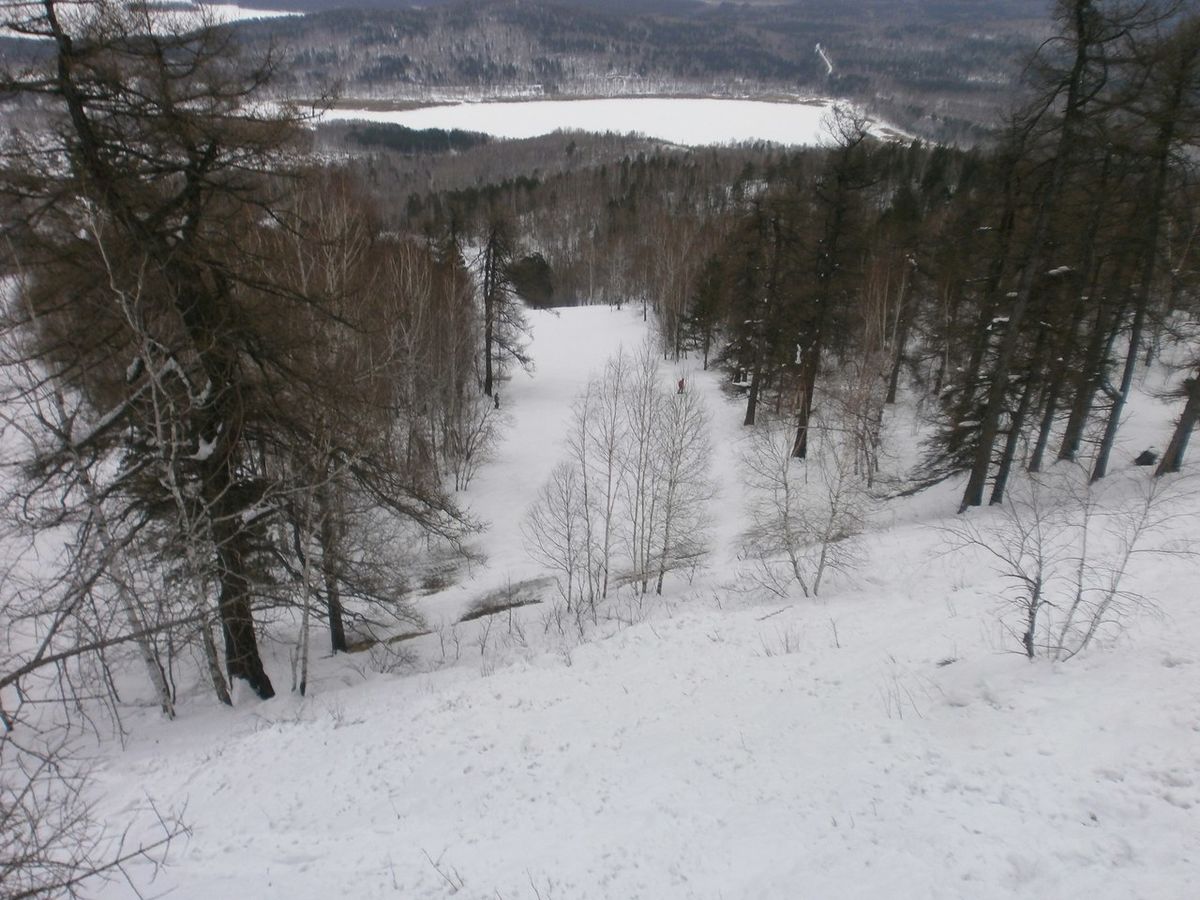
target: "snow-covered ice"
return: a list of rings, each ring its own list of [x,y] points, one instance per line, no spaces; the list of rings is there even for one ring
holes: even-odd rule
[[[720,145],[741,142],[767,141],[788,145],[818,145],[828,140],[825,125],[833,101],[779,102],[727,99],[675,98],[611,98],[561,101],[547,100],[461,103],[395,111],[356,109],[334,109],[323,114],[326,120],[366,120],[393,123],[416,129],[439,128],[472,131],[504,138],[528,138],[560,131],[635,133],[686,146]]]
[[[305,14],[301,12],[273,9],[262,9],[247,5],[216,3],[201,3],[196,5],[201,6],[212,14],[218,21],[227,22],[248,20],[300,16]]]

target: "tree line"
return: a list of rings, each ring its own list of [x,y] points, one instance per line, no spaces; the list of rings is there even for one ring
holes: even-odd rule
[[[163,716],[174,717],[179,693],[203,678],[220,703],[233,703],[241,686],[264,700],[277,693],[259,644],[265,624],[286,621],[293,636],[292,690],[307,692],[310,633],[323,626],[335,654],[414,626],[418,620],[407,599],[415,590],[442,585],[468,557],[467,539],[477,527],[455,497],[481,463],[500,420],[490,384],[520,352],[520,317],[497,255],[482,299],[463,231],[448,229],[436,238],[387,230],[355,175],[314,162],[306,120],[293,109],[260,103],[276,72],[277,58],[245,58],[231,29],[183,25],[138,5],[101,2],[81,7],[51,1],[13,11],[4,24],[43,41],[41,59],[0,69],[0,95],[23,110],[3,139],[0,157],[0,354],[6,568],[0,587],[0,623],[7,637],[0,672],[0,884],[6,897],[74,893],[88,876],[120,875],[130,858],[152,856],[183,829],[167,815],[159,841],[111,852],[98,838],[69,748],[97,709],[107,709],[117,729],[129,671],[140,671]]]
[[[1032,63],[1026,97],[992,146],[968,151],[876,140],[863,114],[841,107],[828,122],[832,146],[795,152],[657,150],[544,179],[438,195],[417,212],[476,202],[490,191],[580,297],[644,299],[654,311],[668,353],[720,358],[745,396],[745,423],[752,426],[761,408],[794,416],[794,455],[805,458],[807,425],[829,372],[869,364],[878,380],[876,422],[906,383],[933,412],[937,425],[914,487],[967,472],[962,507],[1001,501],[1014,467],[1039,471],[1052,459],[1087,460],[1093,480],[1108,472],[1114,442],[1138,367],[1156,360],[1190,372],[1176,380],[1180,414],[1157,463],[1159,475],[1178,470],[1199,413],[1194,330],[1197,120],[1200,40],[1196,18],[1167,3],[1137,7],[1075,0],[1055,4],[1057,32]],[[604,261],[599,279],[589,265],[592,256]]]
[[[829,373],[869,363],[878,382],[876,421],[905,382],[935,411],[938,427],[916,480],[918,487],[966,472],[962,508],[1001,501],[1014,467],[1038,471],[1052,459],[1089,461],[1093,481],[1105,477],[1137,368],[1156,361],[1188,371],[1175,392],[1183,407],[1156,466],[1159,475],[1179,470],[1198,413],[1195,333],[1196,146],[1200,136],[1200,24],[1170,6],[1140,7],[1072,0],[1056,4],[1058,33],[1037,59],[1028,103],[1015,111],[996,146],[968,152],[873,141],[865,118],[843,108],[830,120],[831,148],[792,156],[771,169],[715,251],[692,267],[682,310],[659,309],[666,345],[707,355],[714,344],[745,394],[745,424],[753,425],[762,406],[794,417],[794,456],[805,458],[807,427]]]
[[[831,146],[792,151],[762,146],[688,151],[655,145],[571,164],[572,138],[541,139],[534,175],[411,196],[392,220],[415,229],[436,229],[438,222],[497,209],[547,262],[560,302],[634,302],[653,312],[668,354],[692,353],[723,362],[746,399],[745,422],[752,425],[761,408],[795,417],[794,454],[805,457],[807,419],[820,402],[824,377],[847,366],[871,365],[879,381],[876,421],[906,384],[935,419],[936,431],[910,489],[966,472],[963,508],[1001,499],[1015,467],[1038,471],[1052,459],[1088,461],[1095,479],[1104,477],[1138,366],[1155,360],[1190,372],[1175,382],[1180,417],[1156,464],[1161,475],[1179,468],[1200,409],[1195,376],[1195,149],[1197,141],[1197,18],[1168,2],[1137,7],[1082,1],[1055,4],[1055,33],[1031,64],[1024,97],[994,143],[969,150],[876,139],[864,114],[842,106],[828,121]]]
[[[660,146],[570,166],[543,140],[544,174],[411,197],[395,219],[417,229],[482,208],[502,210],[548,263],[560,297],[589,302],[642,302],[653,311],[669,354],[696,353],[725,363],[746,399],[745,422],[752,425],[761,407],[795,416],[794,453],[806,456],[806,428],[828,371],[870,364],[880,380],[876,422],[904,383],[932,410],[937,427],[911,488],[969,472],[963,507],[1001,500],[1015,466],[1037,471],[1053,459],[1087,459],[1096,479],[1104,476],[1140,359],[1194,370],[1178,381],[1179,420],[1156,464],[1162,474],[1178,469],[1200,410],[1194,368],[1195,260],[1196,22],[1166,4],[1137,10],[1102,3],[1059,3],[1057,35],[1034,61],[1024,104],[1014,109],[1001,139],[972,150],[877,140],[863,114],[843,107],[828,122],[833,146],[789,152],[763,147],[684,151]]]

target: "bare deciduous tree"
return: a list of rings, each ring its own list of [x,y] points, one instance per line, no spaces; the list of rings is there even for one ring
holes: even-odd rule
[[[574,611],[581,601],[589,596],[586,515],[578,468],[569,461],[564,460],[556,465],[522,525],[526,548],[533,559],[553,571],[568,612]]]
[[[996,573],[1008,586],[1001,595],[1001,622],[1028,658],[1070,659],[1088,648],[1099,636],[1117,634],[1132,617],[1150,607],[1150,599],[1129,586],[1133,561],[1145,553],[1189,552],[1187,547],[1146,550],[1145,539],[1164,530],[1194,499],[1194,491],[1179,485],[1165,491],[1162,482],[1139,474],[1101,486],[1091,482],[1083,465],[1061,465],[1047,474],[1031,474],[1014,484],[1003,502],[991,515],[964,517],[945,528],[953,550],[973,549],[992,561]]]
[[[794,438],[785,422],[774,420],[760,425],[748,438],[743,458],[750,501],[751,526],[744,537],[744,556],[753,562],[753,576],[759,585],[777,594],[786,595],[795,583],[806,597],[817,596],[829,572],[844,571],[853,566],[856,556],[852,538],[862,530],[867,499],[865,474],[858,467],[858,455],[853,451],[853,429],[829,427],[822,415],[811,419],[812,440],[807,461],[797,461],[792,453]]]
[[[637,593],[662,592],[666,573],[697,564],[707,552],[707,505],[713,490],[709,474],[708,416],[700,399],[692,394],[665,390],[655,345],[648,341],[632,360],[623,350],[608,361],[603,376],[592,381],[576,402],[567,442],[568,457],[555,468],[524,522],[525,543],[532,557],[554,571],[567,604],[585,605],[592,612],[613,586],[632,585]]]

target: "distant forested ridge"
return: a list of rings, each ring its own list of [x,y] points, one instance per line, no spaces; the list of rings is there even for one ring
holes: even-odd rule
[[[487,136],[458,129],[447,130],[434,128],[426,129],[414,129],[391,123],[365,123],[350,126],[346,133],[346,139],[361,147],[380,147],[401,153],[433,153],[464,150],[488,141]]]
[[[283,5],[319,10],[302,18],[249,22],[238,26],[244,40],[256,50],[274,41],[285,53],[279,87],[302,96],[318,96],[334,81],[344,98],[428,98],[471,94],[570,96],[662,93],[747,96],[784,92],[858,99],[892,122],[932,138],[973,140],[978,125],[994,123],[1020,74],[1021,66],[1045,31],[1045,4],[1029,1],[972,3],[965,0],[901,3],[864,0],[777,5],[623,4],[536,2],[443,3],[416,10],[401,3],[309,3]]]

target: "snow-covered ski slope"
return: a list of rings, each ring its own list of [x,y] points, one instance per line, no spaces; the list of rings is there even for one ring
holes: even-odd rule
[[[134,716],[127,748],[107,747],[97,769],[102,810],[117,824],[152,798],[160,808],[185,806],[193,834],[149,889],[176,898],[480,898],[586,900],[905,898],[1054,898],[1186,900],[1200,896],[1200,620],[1195,560],[1167,556],[1138,564],[1136,586],[1159,610],[1135,618],[1119,636],[1065,665],[1025,661],[995,621],[999,582],[979,556],[946,555],[940,524],[954,519],[955,484],[884,506],[863,543],[864,566],[816,600],[763,601],[739,591],[735,536],[744,523],[738,461],[741,409],[719,391],[718,376],[687,365],[687,389],[704,391],[714,419],[717,543],[712,570],[672,582],[661,602],[618,598],[586,638],[545,628],[547,604],[453,627],[472,599],[539,574],[523,553],[518,526],[525,508],[559,455],[573,396],[619,344],[635,348],[644,333],[638,310],[595,307],[533,314],[535,370],[501,386],[502,407],[512,420],[502,446],[468,491],[471,507],[492,526],[479,542],[488,559],[464,583],[420,602],[435,632],[410,644],[416,659],[397,674],[372,675],[359,655],[319,660],[310,695],[260,703],[244,693],[233,711],[194,697],[174,724]],[[1127,459],[1165,429],[1171,412],[1150,402],[1134,406],[1114,477],[1139,477]],[[269,645],[276,684],[287,686],[287,646]],[[895,441],[912,435],[901,410],[890,425]],[[1197,510],[1178,527],[1196,533]],[[127,896],[117,884],[104,897]]]

